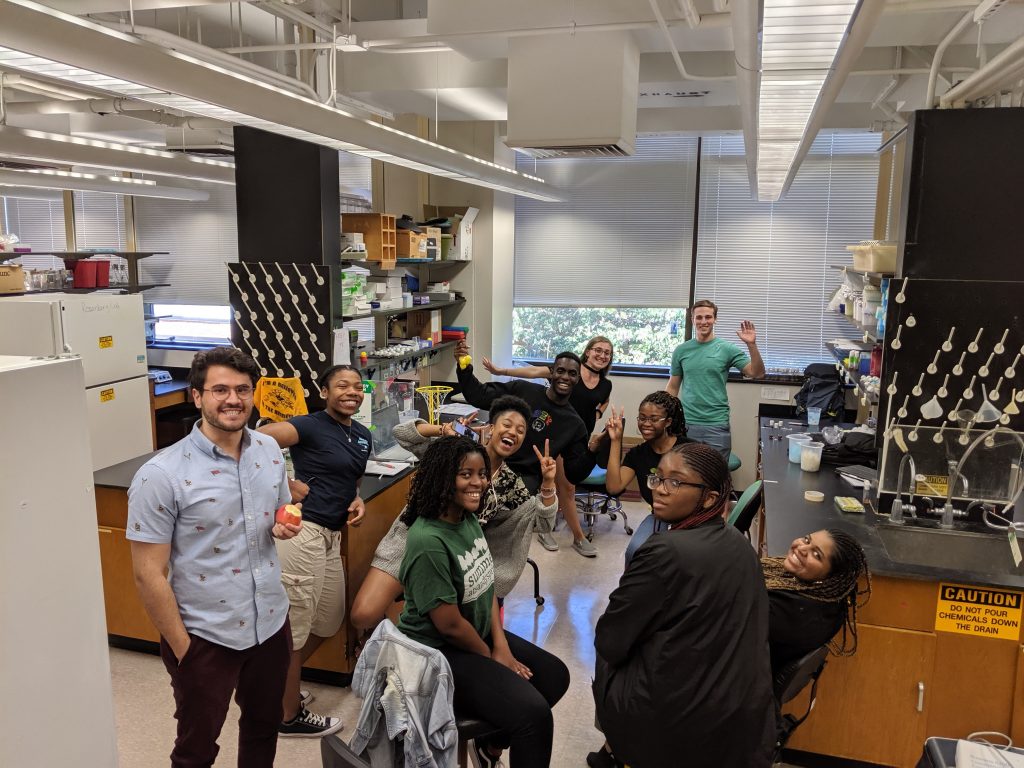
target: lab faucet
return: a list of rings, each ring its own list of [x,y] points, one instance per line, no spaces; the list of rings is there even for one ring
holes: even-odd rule
[[[899,466],[895,491],[896,495],[891,506],[889,520],[891,524],[901,525],[905,523],[903,517],[906,512],[916,519],[916,509],[913,503],[916,473],[916,467],[912,455],[908,452],[901,459]],[[910,468],[909,500],[905,504],[902,500],[902,479],[905,466],[909,462]]]
[[[943,507],[940,528],[946,529],[950,529],[954,527],[954,518],[958,512],[952,505],[951,501],[958,478],[962,483],[964,496],[968,496],[968,478],[959,470],[962,462],[948,461],[949,477],[946,501]],[[965,516],[967,513],[963,513],[959,516]]]

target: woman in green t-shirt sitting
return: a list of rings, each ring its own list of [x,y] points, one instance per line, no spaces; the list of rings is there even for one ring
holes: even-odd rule
[[[424,455],[412,483],[403,521],[410,527],[400,574],[406,599],[398,628],[412,639],[440,650],[450,664],[454,685],[454,705],[459,714],[485,720],[501,730],[501,738],[472,745],[478,766],[496,766],[503,749],[510,746],[510,768],[549,766],[553,733],[552,706],[564,695],[569,683],[568,669],[557,657],[502,629],[494,590],[493,560],[475,514],[488,487],[491,472],[485,448],[465,437],[444,437],[432,444]],[[537,452],[542,469],[553,473],[554,460]]]

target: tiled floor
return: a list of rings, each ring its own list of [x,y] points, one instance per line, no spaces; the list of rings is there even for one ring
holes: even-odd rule
[[[621,574],[627,536],[623,532],[621,522],[602,519],[597,522],[595,541],[600,556],[586,560],[570,549],[571,537],[564,529],[555,534],[563,548],[558,552],[546,552],[535,539],[530,553],[541,569],[541,590],[547,601],[540,607],[535,606],[529,567],[506,603],[506,626],[513,632],[543,646],[564,660],[573,677],[569,692],[555,708],[555,734],[552,765],[558,768],[584,766],[586,754],[601,744],[603,738],[593,726],[594,710],[590,687],[594,661],[593,628]],[[125,768],[153,768],[166,766],[175,731],[171,693],[166,673],[158,657],[112,649],[111,656],[121,766]],[[357,717],[361,702],[346,688],[304,683],[317,697],[311,709],[324,714],[340,715],[346,724],[345,735]],[[280,739],[277,764],[291,768],[321,768],[317,739]],[[238,711],[233,703],[220,740],[221,750],[218,765],[235,765]],[[639,503],[626,503],[632,525],[637,525],[646,512]]]

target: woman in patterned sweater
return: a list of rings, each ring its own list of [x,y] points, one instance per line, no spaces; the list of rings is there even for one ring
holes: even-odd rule
[[[521,479],[505,462],[523,443],[531,414],[527,403],[516,396],[502,396],[491,403],[489,424],[481,430],[492,473],[491,482],[477,515],[494,560],[495,593],[501,600],[511,591],[526,565],[531,535],[536,522],[539,530],[550,531],[557,508],[557,503],[553,472],[545,470],[537,495],[531,495]],[[370,569],[353,603],[351,620],[358,628],[371,629],[385,617],[387,610],[403,592],[399,571],[405,550],[408,529],[399,516],[378,546]],[[434,425],[419,420],[397,425],[393,433],[403,447],[420,457],[437,438],[454,434],[453,424]],[[471,421],[471,416],[459,421],[465,424]]]

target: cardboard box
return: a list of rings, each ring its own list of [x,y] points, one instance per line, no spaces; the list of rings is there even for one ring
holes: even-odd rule
[[[441,256],[440,250],[442,233],[439,227],[424,227],[424,235],[426,239],[426,255],[428,259],[435,261],[440,260]]]
[[[459,207],[424,205],[424,212],[425,220],[443,217],[449,218],[453,224],[451,233],[454,237],[453,243],[446,256],[442,254],[441,259],[465,261],[471,261],[473,248],[473,224],[480,211],[473,207],[465,208]]]
[[[11,293],[20,293],[25,291],[24,276],[24,270],[21,265],[7,264],[0,264],[0,294]]]
[[[397,254],[399,258],[427,258],[426,251],[427,245],[425,235],[412,232],[408,230],[397,230]]]
[[[435,344],[441,343],[442,316],[441,310],[420,310],[407,313],[405,324],[405,334],[407,338],[419,337],[423,339],[431,340]]]

